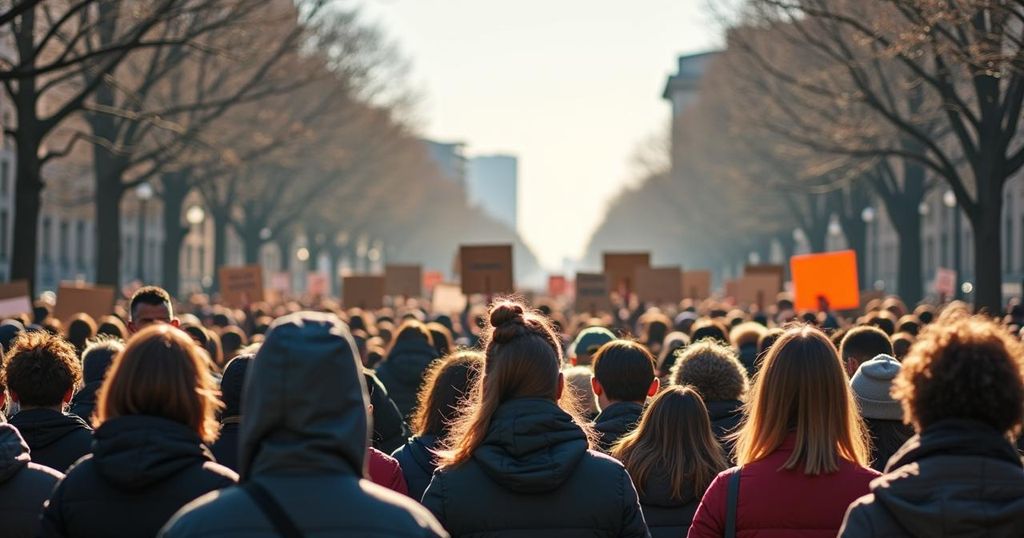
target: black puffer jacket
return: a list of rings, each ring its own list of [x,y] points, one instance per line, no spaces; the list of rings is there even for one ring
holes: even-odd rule
[[[417,500],[421,499],[425,490],[428,485],[437,466],[436,457],[434,453],[439,447],[440,443],[437,437],[433,435],[425,435],[412,438],[404,445],[395,451],[392,455],[400,464],[408,489],[409,496]]]
[[[92,431],[83,419],[76,415],[63,413],[49,409],[38,408],[20,411],[8,421],[17,428],[29,446],[33,462],[65,473],[76,461],[90,452],[93,440]]]
[[[438,523],[423,507],[403,496],[363,479],[369,435],[364,376],[347,326],[332,314],[303,312],[276,319],[251,368],[243,397],[239,460],[242,482],[255,481],[266,490],[305,536],[429,537],[447,536]],[[161,536],[172,538],[199,536],[267,538],[279,535],[246,491],[235,487],[204,497],[178,513],[166,526]]]
[[[743,419],[743,403],[737,400],[706,402],[713,433],[726,452],[729,459],[734,462],[734,441],[727,437],[736,430]]]
[[[590,450],[584,433],[554,401],[538,398],[522,398],[503,403],[493,416],[486,438],[469,460],[454,468],[436,473],[423,496],[423,504],[433,512],[454,537],[515,536],[571,538],[576,537],[644,537],[649,535],[631,479],[617,460]]]
[[[372,446],[385,453],[390,453],[402,446],[410,436],[409,431],[402,414],[390,396],[386,388],[371,370],[366,369],[364,372],[368,382],[373,384],[370,397],[373,408],[373,431]]]
[[[639,497],[644,517],[649,528],[652,538],[672,538],[685,537],[701,499],[695,496],[684,486],[685,493],[681,499],[674,499],[671,495],[671,485],[668,473],[655,471],[651,473],[647,483]]]
[[[845,538],[878,537],[907,537],[938,538],[959,536],[1024,537],[1024,469],[1015,448],[998,432],[984,424],[962,420],[947,420],[935,424],[910,440],[892,459],[886,474],[871,483],[871,494],[859,499],[849,507],[840,535]]]
[[[211,452],[214,457],[216,462],[238,473],[238,459],[239,443],[240,423],[241,417],[237,416],[233,416],[223,420],[219,437],[210,447]]]
[[[69,410],[70,414],[80,417],[85,421],[89,423],[95,410],[97,393],[103,382],[102,380],[87,383],[74,395]]]
[[[914,434],[913,428],[902,421],[864,418],[872,443],[871,468],[883,473],[889,460]]]
[[[616,442],[634,429],[638,424],[643,413],[643,404],[632,402],[617,402],[610,405],[599,414],[594,422],[594,428],[599,435],[598,445],[601,450],[607,453]]]
[[[45,466],[31,463],[28,446],[15,427],[0,423],[0,532],[6,538],[31,538],[36,536],[39,530],[39,520],[45,503],[57,482],[64,477],[61,473]]]
[[[103,424],[95,433],[96,441],[93,454],[74,466],[55,490],[44,513],[42,531],[43,537],[76,536],[133,537],[155,536],[163,524],[181,507],[205,493],[229,486],[236,481],[237,474],[213,462],[210,454],[194,431],[180,423],[153,416],[135,415],[115,418]]]
[[[438,358],[436,349],[424,340],[414,339],[408,339],[396,343],[388,355],[386,360],[377,367],[376,374],[387,390],[388,395],[398,408],[406,422],[416,407],[419,390],[426,370],[432,361]]]

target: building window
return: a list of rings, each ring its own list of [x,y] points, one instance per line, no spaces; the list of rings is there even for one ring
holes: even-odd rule
[[[61,220],[59,224],[59,234],[58,238],[59,244],[59,251],[58,256],[62,267],[68,267],[70,262],[71,256],[69,241],[70,239],[70,223],[65,220]]]
[[[83,269],[86,265],[86,237],[85,222],[79,219],[76,223],[76,232],[75,230],[76,237],[75,241],[76,245],[76,259],[78,268]]]
[[[51,234],[52,222],[50,217],[44,217],[42,223],[42,238],[41,242],[42,248],[42,259],[45,261],[49,261],[52,255],[51,248]]]

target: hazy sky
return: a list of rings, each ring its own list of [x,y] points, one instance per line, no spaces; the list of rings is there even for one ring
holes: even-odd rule
[[[424,97],[417,110],[425,134],[432,139],[466,142],[469,155],[496,152],[513,153],[519,157],[519,230],[545,266],[559,268],[564,257],[580,257],[592,230],[599,224],[609,199],[639,176],[632,157],[644,141],[667,129],[669,106],[660,96],[678,54],[704,51],[720,43],[718,26],[701,0],[361,0],[368,20],[378,22],[411,62],[410,83]]]

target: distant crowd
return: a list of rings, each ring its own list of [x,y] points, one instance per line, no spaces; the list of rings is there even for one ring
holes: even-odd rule
[[[909,308],[895,297],[873,300],[858,313],[798,312],[784,294],[767,309],[741,309],[713,300],[656,306],[617,300],[614,312],[579,313],[555,301],[503,297],[468,304],[463,312],[444,316],[413,300],[377,310],[344,309],[331,301],[258,303],[234,310],[199,295],[180,305],[159,287],[146,286],[100,320],[84,314],[56,320],[47,304],[0,322],[0,503],[0,535],[6,537],[395,536],[512,537],[869,537],[1024,536],[1024,473],[1018,441],[1024,416],[1024,305],[1012,300],[1001,315],[974,315],[963,302]]]

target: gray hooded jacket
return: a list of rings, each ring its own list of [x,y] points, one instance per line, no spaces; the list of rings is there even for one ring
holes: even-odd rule
[[[407,498],[363,480],[369,428],[363,375],[347,326],[334,315],[304,312],[276,319],[250,370],[243,393],[239,467],[242,482],[254,481],[266,489],[305,536],[400,537],[424,537],[447,536],[428,511]],[[173,517],[161,534],[167,538],[229,536],[268,537],[277,535],[272,525],[246,492],[235,486],[196,500]]]

